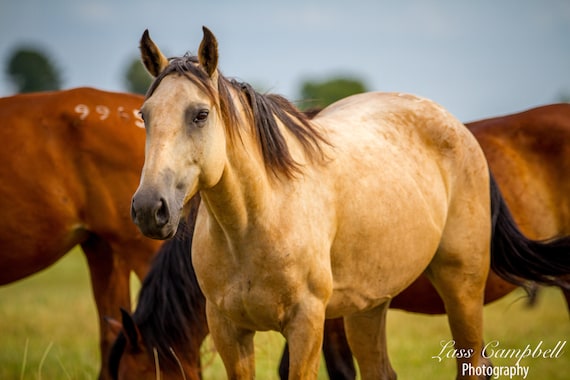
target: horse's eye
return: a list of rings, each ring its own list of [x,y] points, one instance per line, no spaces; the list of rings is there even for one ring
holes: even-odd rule
[[[209,113],[209,111],[207,110],[200,110],[196,115],[193,121],[198,124],[203,123],[207,120]]]

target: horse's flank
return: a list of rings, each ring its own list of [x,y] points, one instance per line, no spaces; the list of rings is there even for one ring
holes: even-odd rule
[[[5,284],[27,276],[47,267],[58,260],[76,245],[81,245],[87,259],[93,293],[99,314],[102,366],[105,367],[109,346],[115,337],[109,330],[102,317],[106,315],[119,318],[119,307],[130,308],[129,277],[131,270],[141,277],[145,275],[151,258],[160,244],[143,236],[129,221],[131,192],[136,188],[144,159],[143,152],[145,134],[138,114],[143,98],[136,95],[107,92],[89,88],[79,88],[70,90],[19,95],[0,99],[1,140],[0,160],[5,163],[0,166],[0,207],[2,214],[0,225],[0,267],[10,269],[0,271],[0,284]],[[101,372],[101,379],[106,379],[106,372]]]

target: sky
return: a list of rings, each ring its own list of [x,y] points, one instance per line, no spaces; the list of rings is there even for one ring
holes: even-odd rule
[[[209,27],[219,40],[219,67],[224,75],[248,82],[265,91],[279,93],[294,101],[300,99],[300,87],[304,80],[325,80],[339,75],[354,77],[363,81],[369,90],[407,92],[430,98],[441,104],[463,121],[468,121],[521,111],[539,105],[556,102],[564,95],[570,96],[570,0],[350,0],[290,0],[286,1],[190,0],[0,0],[0,96],[10,96],[15,91],[6,74],[6,63],[14,49],[23,45],[37,48],[46,53],[62,73],[64,88],[88,86],[115,91],[126,91],[124,80],[126,66],[138,56],[138,44],[143,31],[148,28],[152,38],[166,55],[175,56],[197,51],[202,35],[202,25]]]

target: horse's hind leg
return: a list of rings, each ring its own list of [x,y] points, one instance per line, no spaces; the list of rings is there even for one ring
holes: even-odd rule
[[[426,273],[438,291],[444,302],[452,335],[455,342],[455,348],[457,356],[458,378],[463,379],[477,379],[474,368],[484,365],[489,366],[490,362],[482,356],[483,340],[483,314],[484,290],[489,269],[489,241],[490,227],[484,222],[479,227],[475,224],[478,218],[473,217],[470,225],[456,221],[447,227],[439,249],[429,266]]]
[[[389,302],[386,302],[376,308],[369,311],[345,317],[345,328],[348,341],[359,366],[362,379],[396,379],[396,374],[390,363],[387,350],[386,339],[386,318]]]
[[[341,380],[354,380],[356,377],[356,370],[354,364],[352,352],[348,344],[344,327],[344,323],[341,317],[336,319],[330,319],[325,321],[325,325],[323,347],[323,352],[328,373],[330,379]]]

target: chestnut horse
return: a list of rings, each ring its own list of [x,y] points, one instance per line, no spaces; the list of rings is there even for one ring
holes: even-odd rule
[[[218,53],[216,37],[206,28],[196,57],[166,58],[145,32],[141,42],[143,62],[155,79],[141,109],[147,132],[144,165],[139,186],[132,200],[131,216],[144,235],[162,239],[174,236],[180,219],[197,191],[203,200],[198,213],[192,247],[192,260],[199,284],[206,298],[206,313],[212,338],[231,379],[254,378],[253,335],[260,330],[281,331],[290,345],[289,378],[316,378],[325,318],[344,317],[347,336],[364,378],[396,378],[386,351],[385,316],[390,300],[425,272],[443,297],[456,349],[469,354],[457,358],[458,378],[474,378],[464,368],[490,364],[482,354],[482,314],[485,283],[489,266],[506,279],[523,286],[528,279],[542,283],[568,285],[563,276],[570,272],[569,237],[542,243],[527,239],[517,228],[488,169],[483,153],[472,133],[435,102],[405,94],[368,93],[345,98],[322,111],[311,121],[281,96],[257,94],[249,85],[225,78],[217,69]]]
[[[0,99],[0,141],[2,141],[0,173],[0,208],[2,215],[0,222],[0,284],[6,284],[25,277],[44,269],[58,260],[77,244],[81,245],[88,262],[93,293],[99,315],[102,368],[106,368],[109,349],[115,337],[101,317],[106,315],[119,317],[119,307],[130,308],[129,278],[131,270],[141,277],[146,274],[150,261],[160,244],[143,236],[129,221],[129,204],[132,193],[136,188],[144,158],[141,151],[144,145],[145,134],[138,113],[143,98],[139,96],[106,92],[88,88],[78,88],[73,90],[20,95]],[[101,371],[100,378],[106,378],[107,371]]]

